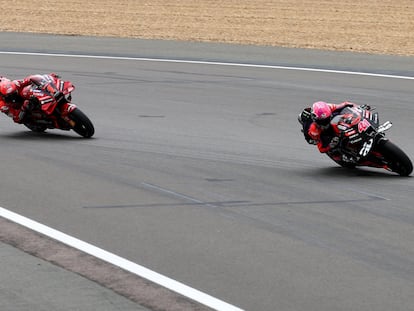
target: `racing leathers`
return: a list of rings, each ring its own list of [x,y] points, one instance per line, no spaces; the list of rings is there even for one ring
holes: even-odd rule
[[[41,75],[29,75],[23,79],[17,80],[10,80],[5,77],[0,77],[0,85],[5,87],[0,87],[1,91],[0,102],[0,111],[12,118],[14,122],[19,123],[24,123],[25,118],[30,111],[39,103],[35,96],[33,96],[33,86],[38,85],[37,84],[41,77]],[[6,93],[5,89],[13,89],[13,93],[8,96],[2,93]],[[51,75],[55,75],[53,72]]]
[[[303,128],[302,130],[306,140],[309,144],[313,144],[317,145],[318,150],[322,153],[328,152],[336,147],[339,141],[339,139],[330,124],[325,127],[319,125],[312,119],[312,115],[311,106],[303,110],[298,119],[301,124],[302,124]],[[355,104],[348,102],[344,102],[340,104],[333,104],[329,103],[328,105],[331,111],[331,119],[336,115],[344,108],[348,106],[354,106]]]

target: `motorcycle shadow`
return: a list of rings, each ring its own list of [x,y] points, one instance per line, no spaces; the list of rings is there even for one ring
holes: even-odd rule
[[[338,166],[331,166],[333,167],[318,168],[316,174],[320,176],[329,177],[352,177],[361,178],[359,177],[367,178],[365,177],[372,178],[401,178],[401,176],[397,174],[383,169],[379,169],[361,166],[361,167],[350,168],[346,168]]]
[[[49,131],[43,132],[24,131],[24,132],[2,133],[0,133],[0,137],[2,138],[18,140],[25,140],[29,141],[38,140],[73,140],[84,139],[83,137],[76,135],[71,135],[70,132],[66,133],[65,132],[61,134],[61,133]]]

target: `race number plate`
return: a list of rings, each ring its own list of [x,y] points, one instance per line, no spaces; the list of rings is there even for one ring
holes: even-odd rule
[[[363,157],[367,156],[371,149],[372,148],[374,139],[372,137],[371,139],[364,143],[359,153],[359,155],[361,155]]]

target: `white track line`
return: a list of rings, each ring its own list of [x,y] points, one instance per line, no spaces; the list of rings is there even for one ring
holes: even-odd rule
[[[0,216],[46,236],[86,253],[137,275],[153,282],[191,299],[211,308],[220,311],[243,311],[243,310],[195,289],[167,277],[135,263],[83,241],[73,237],[30,219],[0,207]]]
[[[315,68],[282,66],[266,65],[253,64],[237,63],[205,61],[180,60],[170,59],[158,59],[150,58],[128,57],[106,56],[93,55],[73,54],[44,53],[0,51],[0,55],[18,55],[35,56],[58,57],[81,58],[103,59],[118,60],[141,61],[156,62],[179,63],[191,64],[212,65],[223,66],[246,67],[272,69],[287,70],[304,71],[339,74],[354,75],[376,77],[397,79],[414,80],[414,77],[408,76],[391,75],[362,72],[346,71],[323,69]]]

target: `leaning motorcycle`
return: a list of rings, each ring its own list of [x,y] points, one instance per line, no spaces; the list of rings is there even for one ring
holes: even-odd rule
[[[73,130],[78,134],[86,138],[92,137],[94,133],[94,126],[90,120],[75,104],[71,103],[72,98],[71,94],[75,88],[72,82],[61,80],[59,76],[46,74],[42,75],[36,75],[32,77],[32,85],[27,86],[33,95],[31,101],[34,101],[34,107],[27,116],[23,124],[32,131],[37,132],[43,132],[48,129]]]
[[[354,106],[350,107],[346,107],[337,115],[331,121],[331,125],[339,138],[337,146],[327,153],[329,157],[341,166],[350,168],[358,166],[365,166],[377,168],[382,168],[396,173],[402,176],[409,176],[413,170],[413,165],[409,157],[395,144],[385,137],[385,132],[393,125],[389,120],[380,125],[378,112],[374,112],[369,106]]]

